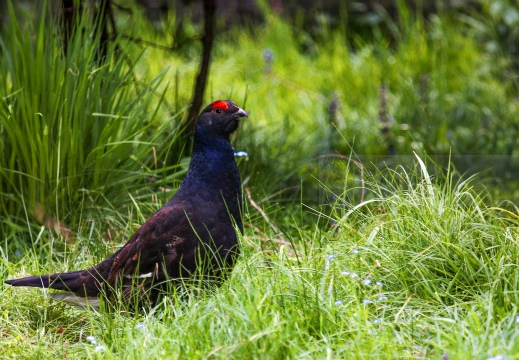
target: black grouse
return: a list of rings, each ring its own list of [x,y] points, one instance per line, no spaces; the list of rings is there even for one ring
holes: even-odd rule
[[[186,177],[175,195],[137,230],[124,246],[104,261],[86,270],[27,277],[5,281],[8,285],[48,288],[64,291],[68,293],[54,293],[53,297],[71,302],[95,304],[101,295],[112,297],[117,293],[131,306],[145,294],[147,300],[155,301],[163,286],[170,280],[188,279],[196,275],[218,278],[224,269],[232,267],[239,249],[235,226],[243,232],[241,213],[242,204],[241,182],[229,136],[237,129],[241,117],[248,117],[247,113],[229,100],[218,100],[207,106],[198,117],[195,130],[192,156]]]

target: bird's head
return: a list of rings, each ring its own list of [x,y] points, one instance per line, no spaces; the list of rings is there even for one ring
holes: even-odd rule
[[[201,131],[205,133],[210,133],[228,138],[237,128],[241,117],[248,117],[248,114],[242,109],[237,106],[230,100],[216,100],[205,108],[200,115],[197,121],[197,131]]]

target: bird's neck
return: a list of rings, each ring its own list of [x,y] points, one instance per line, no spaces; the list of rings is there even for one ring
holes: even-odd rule
[[[228,138],[218,136],[195,133],[195,138],[192,155],[188,171],[184,180],[174,198],[183,198],[215,196],[217,198],[207,199],[216,204],[222,201],[225,208],[235,220],[238,227],[243,233],[243,227],[241,217],[241,210],[243,207],[241,189],[241,182],[234,156],[234,150]]]
[[[220,186],[222,182],[228,185],[232,184],[232,188],[236,191],[240,191],[240,180],[238,171],[234,157],[234,150],[228,138],[221,136],[196,132],[191,161],[184,183],[189,184],[196,183],[206,187],[216,187]]]

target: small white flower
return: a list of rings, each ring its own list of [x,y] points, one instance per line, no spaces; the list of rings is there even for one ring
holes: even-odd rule
[[[334,303],[334,305],[339,306],[337,305],[342,305],[343,303],[343,301],[341,300],[336,300]]]
[[[146,326],[144,324],[140,323],[139,323],[135,325],[135,328],[139,330],[146,330]]]
[[[327,260],[330,261],[332,261],[336,259],[337,257],[337,255],[335,254],[331,254],[327,256]]]
[[[93,336],[88,336],[87,335],[86,340],[95,345],[96,343],[97,345],[97,341],[95,337]]]
[[[368,304],[373,303],[373,300],[367,299],[362,299],[362,303],[364,304]]]
[[[382,287],[383,285],[383,283],[379,281],[378,280],[375,284],[378,286]]]
[[[367,286],[371,284],[373,282],[369,279],[365,279],[362,281],[363,285],[366,285]]]
[[[384,301],[388,300],[388,297],[386,296],[379,296],[377,299],[377,301]]]
[[[373,322],[373,324],[379,324],[380,322],[380,320],[378,319],[374,319]]]
[[[94,352],[100,352],[106,350],[106,347],[102,345],[98,345],[94,348]]]
[[[357,273],[351,273],[350,276],[352,278],[358,278],[359,277]]]
[[[519,316],[517,316],[515,322],[518,323],[519,323]]]
[[[488,360],[504,360],[504,356],[502,355],[496,355],[495,357],[490,357],[486,359]]]
[[[350,254],[358,254],[359,252],[359,250],[357,249],[352,249],[350,252]]]
[[[350,275],[350,272],[345,270],[343,270],[342,272],[341,270],[341,275],[348,276],[346,275]]]

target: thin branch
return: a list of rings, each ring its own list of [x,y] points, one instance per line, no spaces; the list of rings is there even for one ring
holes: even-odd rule
[[[270,220],[268,216],[263,210],[252,198],[251,193],[249,188],[244,189],[247,195],[247,197],[250,203],[262,216],[267,223],[276,234],[282,234],[282,233],[276,225]]]
[[[108,3],[106,6],[107,15],[109,19],[112,30],[115,36],[117,36],[117,32],[116,23],[113,11],[111,6],[112,4],[112,2],[108,2]],[[109,38],[107,33],[107,40]]]
[[[155,43],[151,41],[129,35],[123,34],[119,36],[124,39],[135,43],[153,47],[161,50],[173,52],[181,48],[186,44],[190,42],[198,41],[202,39],[202,36],[193,36],[174,46],[168,46]],[[115,36],[112,36],[111,39],[115,39]]]
[[[279,243],[279,244],[292,247],[294,245],[288,241],[284,240],[280,238],[278,239],[274,239],[270,238],[256,226],[255,226],[250,223],[245,223],[245,226],[252,228],[255,232],[261,235],[263,241],[268,242],[266,241],[270,242]],[[245,240],[249,245],[253,246],[254,245],[251,241]]]
[[[67,52],[68,46],[74,28],[74,21],[75,15],[78,9],[74,5],[74,0],[62,0],[62,9],[61,16],[63,39],[63,52],[65,56]]]
[[[259,201],[260,204],[265,202],[287,191],[292,190],[299,190],[300,188],[299,184],[291,187],[284,188],[266,197]]]
[[[205,20],[204,24],[203,51],[198,75],[197,75],[193,97],[189,111],[185,123],[185,127],[187,134],[191,134],[194,132],[197,118],[200,109],[203,104],[203,98],[210,67],[211,54],[215,32],[215,24],[216,0],[204,0],[204,16]]]
[[[133,15],[133,13],[134,13],[132,8],[123,6],[123,5],[118,4],[112,1],[112,6],[113,6],[119,10],[130,14]]]

